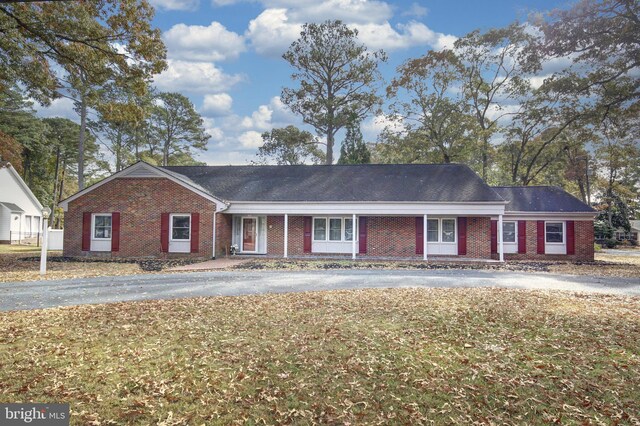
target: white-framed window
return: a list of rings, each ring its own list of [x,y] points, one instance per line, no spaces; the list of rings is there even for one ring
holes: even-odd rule
[[[432,218],[427,220],[427,243],[455,243],[457,240],[456,230],[457,232],[457,222],[455,218]]]
[[[503,224],[503,243],[515,243],[517,240],[517,227],[515,221],[504,221]]]
[[[442,242],[451,243],[456,243],[456,219],[441,219],[442,229]]]
[[[97,240],[110,240],[112,233],[112,218],[111,214],[103,213],[97,213],[93,215],[92,239]]]
[[[564,222],[545,222],[545,242],[552,244],[564,244]]]
[[[170,237],[172,241],[190,241],[191,218],[191,214],[170,214]]]
[[[437,219],[427,219],[427,242],[438,242],[439,240],[439,220]]]
[[[318,242],[323,242],[327,241],[332,242],[338,242],[353,241],[354,233],[353,219],[345,217],[313,217],[313,241]]]
[[[327,225],[326,227],[327,222],[327,218],[314,218],[313,223],[313,237],[314,241],[326,241],[327,237]]]

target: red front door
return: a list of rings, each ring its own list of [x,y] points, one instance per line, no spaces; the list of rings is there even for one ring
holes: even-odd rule
[[[243,243],[242,251],[247,252],[252,252],[256,251],[256,242],[257,218],[243,218],[243,235],[242,239]]]

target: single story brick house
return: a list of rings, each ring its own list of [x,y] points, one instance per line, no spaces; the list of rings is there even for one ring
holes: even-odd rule
[[[356,165],[314,166],[181,166],[158,167],[140,161],[62,201],[65,212],[64,254],[68,256],[95,256],[139,258],[156,257],[164,258],[186,256],[205,258],[227,255],[234,245],[240,254],[263,255],[278,257],[341,256],[356,258],[457,259],[563,259],[577,261],[593,260],[594,251],[594,210],[563,190],[555,187],[490,187],[467,166],[456,164]]]

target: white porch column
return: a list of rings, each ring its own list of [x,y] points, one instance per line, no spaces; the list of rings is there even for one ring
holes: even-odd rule
[[[352,259],[356,259],[356,227],[356,216],[354,213],[352,216]]]
[[[498,236],[499,254],[499,258],[500,262],[504,262],[504,255],[503,234],[503,215],[501,214],[499,215],[498,224]]]
[[[284,216],[284,258],[288,258],[288,214],[285,213]]]
[[[216,205],[216,209],[213,214],[213,220],[212,239],[213,239],[212,243],[213,247],[212,252],[212,258],[215,259],[216,257],[216,227],[217,213],[217,207]]]
[[[427,214],[424,214],[423,219],[423,260],[426,261],[428,260],[427,249],[427,218],[428,218]]]

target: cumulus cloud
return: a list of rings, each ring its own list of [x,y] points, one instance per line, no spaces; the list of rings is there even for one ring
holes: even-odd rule
[[[203,101],[202,112],[212,116],[218,116],[229,115],[231,112],[233,100],[229,94],[225,93],[220,93],[216,94],[209,94],[205,95]]]
[[[349,26],[358,30],[359,34],[359,39],[371,49],[382,49],[390,51],[421,45],[427,46],[437,49],[441,49],[452,46],[457,37],[433,31],[424,24],[416,21],[398,25],[394,28],[387,20],[377,21],[375,17],[370,17],[365,13],[357,14],[368,19],[345,20]],[[304,20],[299,20],[296,10],[283,9],[266,9],[256,18],[250,22],[246,35],[254,48],[258,53],[269,56],[278,56],[285,52],[292,42],[296,40],[299,36]]]
[[[242,127],[247,128],[251,128],[261,130],[267,130],[271,128],[271,121],[273,110],[269,106],[265,105],[260,105],[257,111],[252,112],[251,117],[245,117],[242,121]]]
[[[78,122],[79,118],[78,113],[74,109],[74,103],[71,99],[65,98],[57,98],[59,99],[54,99],[48,107],[44,107],[34,101],[34,106],[38,116],[47,118],[50,117],[60,117],[69,119]]]
[[[236,74],[232,75],[226,74],[212,63],[206,62],[196,62],[177,60],[167,60],[168,68],[160,74],[155,76],[154,83],[158,89],[168,91],[181,91],[190,93],[215,92],[223,92],[243,80],[243,76]]]
[[[193,11],[197,10],[199,6],[199,0],[150,0],[151,5],[159,9],[164,10]]]
[[[162,35],[168,49],[168,53],[171,58],[178,59],[185,59],[199,61],[220,61],[237,58],[240,54],[246,50],[243,36],[231,31],[227,30],[225,26],[215,21],[208,26],[179,24],[175,25]]]
[[[244,148],[248,148],[255,149],[263,145],[263,141],[260,133],[256,131],[248,131],[241,134],[238,138],[238,140]]]
[[[298,38],[302,29],[302,24],[289,22],[286,9],[267,9],[254,19],[250,21],[246,35],[251,42],[252,47],[260,54],[271,56],[278,56],[285,52],[292,42]]]
[[[418,3],[414,2],[411,6],[402,12],[403,17],[404,16],[412,16],[417,18],[426,16],[428,14],[428,10],[427,8],[422,6]]]

